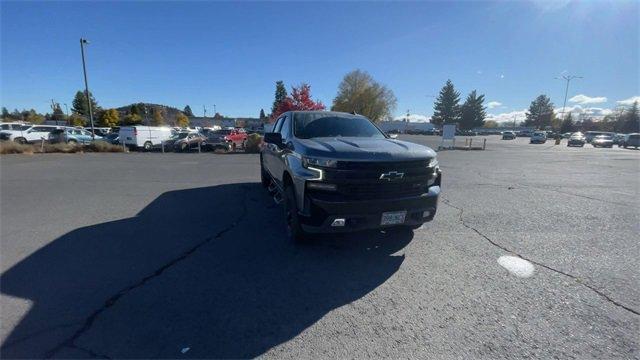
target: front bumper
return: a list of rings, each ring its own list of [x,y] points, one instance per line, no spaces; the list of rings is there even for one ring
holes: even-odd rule
[[[440,191],[440,186],[434,185],[429,188],[427,193],[416,196],[387,199],[378,199],[354,201],[340,201],[310,194],[305,199],[305,209],[300,215],[300,220],[302,227],[306,232],[317,233],[351,232],[360,230],[375,229],[397,226],[418,226],[433,219],[436,213]],[[387,226],[381,226],[382,212],[407,211],[404,223]],[[336,218],[345,218],[345,226],[335,227],[330,226]],[[429,211],[429,215],[425,218],[423,215],[425,211]]]

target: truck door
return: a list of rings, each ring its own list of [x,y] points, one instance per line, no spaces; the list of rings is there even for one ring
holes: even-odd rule
[[[272,161],[273,161],[271,166],[273,170],[272,174],[280,186],[282,186],[282,177],[285,167],[284,160],[285,162],[285,156],[290,152],[289,148],[287,144],[291,142],[291,136],[292,138],[291,129],[292,115],[288,113],[284,115],[284,120],[280,128],[276,130],[282,135],[283,145],[282,147],[276,146],[274,144],[274,151]]]
[[[278,150],[278,147],[274,144],[265,144],[263,152],[263,161],[265,169],[271,174],[275,177],[276,175],[275,171],[273,168],[274,161],[274,157]],[[284,116],[277,119],[272,129],[272,132],[279,132],[280,129],[284,120]]]

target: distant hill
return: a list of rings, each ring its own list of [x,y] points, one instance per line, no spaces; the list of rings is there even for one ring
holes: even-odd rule
[[[146,103],[133,103],[131,104],[116,108],[121,115],[124,116],[129,114],[133,105],[136,105],[144,109],[145,107],[147,110],[147,116],[150,121],[153,115],[154,110],[159,109],[163,110],[164,118],[168,125],[175,125],[177,115],[183,111],[173,107],[160,104]],[[145,117],[144,112],[142,112],[141,115],[144,121]]]

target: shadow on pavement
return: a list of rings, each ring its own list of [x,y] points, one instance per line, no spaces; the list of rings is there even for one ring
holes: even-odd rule
[[[2,344],[2,357],[75,357],[104,356],[126,358],[156,357],[231,358],[255,357],[275,346],[294,338],[329,312],[362,297],[377,288],[396,272],[404,259],[404,255],[392,255],[409,243],[413,235],[409,232],[370,232],[346,236],[320,238],[307,245],[296,245],[285,242],[281,208],[274,204],[259,184],[245,183],[173,191],[162,194],[135,217],[80,228],[61,236],[5,272],[0,279],[0,290],[5,295],[27,299],[33,302],[31,308]]]

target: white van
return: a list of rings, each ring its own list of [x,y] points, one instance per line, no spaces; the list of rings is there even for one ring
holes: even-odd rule
[[[138,126],[132,126],[128,127],[120,127],[119,134],[120,141],[124,143],[127,146],[136,148],[141,147],[145,150],[150,150],[155,147],[160,147],[163,141],[168,140],[172,135],[172,129],[168,127]]]

